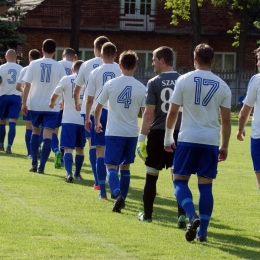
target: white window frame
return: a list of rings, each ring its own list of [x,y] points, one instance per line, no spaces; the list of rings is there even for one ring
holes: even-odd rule
[[[222,55],[222,59],[221,70],[224,70],[225,64],[225,60],[224,56],[227,55],[234,55],[234,71],[236,67],[236,52],[215,52],[215,55]]]

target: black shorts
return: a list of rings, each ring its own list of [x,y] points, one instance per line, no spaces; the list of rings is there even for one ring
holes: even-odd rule
[[[173,163],[174,152],[172,153],[166,152],[164,149],[164,142],[165,130],[150,130],[147,137],[147,152],[148,156],[146,159],[145,164],[146,166],[154,168],[160,171],[164,168],[169,169],[167,168],[172,167]],[[175,130],[177,131],[174,131],[174,138],[176,144],[178,142],[177,141],[179,130]]]

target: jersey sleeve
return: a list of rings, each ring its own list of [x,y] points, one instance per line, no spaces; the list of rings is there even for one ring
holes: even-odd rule
[[[85,82],[85,64],[83,63],[80,67],[78,74],[75,80],[75,85],[80,86],[78,87],[82,87],[88,82]]]
[[[19,84],[24,85],[25,82],[22,80],[26,72],[27,68],[27,66],[25,69],[24,67],[21,71],[17,80],[17,83],[21,83]]]
[[[147,91],[146,104],[148,107],[149,105],[152,106],[150,105],[155,106],[156,104],[156,93],[155,93],[153,81],[148,81],[147,87]]]
[[[177,105],[181,105],[183,104],[183,100],[182,91],[183,93],[182,84],[183,82],[182,77],[179,77],[176,82],[173,93],[172,94],[172,95],[169,100],[170,102],[175,104]]]
[[[260,78],[258,77],[253,76],[249,82],[246,96],[243,102],[244,104],[248,106],[253,107],[255,103],[257,95],[257,87],[260,83]]]
[[[27,69],[25,74],[23,78],[22,79],[23,81],[28,83],[32,83],[33,79],[33,62],[31,62]]]
[[[107,84],[106,82],[104,86],[103,86],[101,94],[99,96],[97,101],[102,105],[106,104],[108,100],[109,96],[108,97],[109,83],[108,81]]]
[[[66,77],[63,77],[59,82],[55,89],[53,94],[61,95],[64,91],[65,85]]]
[[[95,81],[93,72],[91,72],[88,80],[88,84],[86,90],[86,95],[89,96],[95,96],[96,89],[95,86]]]

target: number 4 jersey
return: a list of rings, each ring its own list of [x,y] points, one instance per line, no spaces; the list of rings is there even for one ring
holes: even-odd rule
[[[210,71],[202,70],[196,70],[183,75],[177,80],[174,92],[170,99],[170,102],[179,105],[183,105],[183,118],[180,131],[177,141],[201,144],[214,145],[218,146],[219,144],[220,133],[219,114],[219,107],[231,108],[231,91],[227,84],[220,78]]]
[[[66,75],[64,68],[61,64],[54,60],[50,58],[43,58],[31,62],[29,66],[23,79],[23,81],[31,84],[31,88],[28,97],[30,106],[30,110],[34,111],[59,112],[59,106],[58,101],[53,110],[49,107],[50,97],[58,84],[61,78]]]
[[[165,72],[149,80],[147,84],[147,93],[146,106],[154,106],[155,108],[154,113],[154,117],[151,126],[150,130],[165,130],[165,124],[167,113],[169,108],[170,102],[169,100],[173,92],[175,85],[176,80],[181,75],[175,71],[168,71],[170,72]],[[176,126],[176,130],[179,130],[180,121],[182,120],[180,115],[178,121],[178,126]]]

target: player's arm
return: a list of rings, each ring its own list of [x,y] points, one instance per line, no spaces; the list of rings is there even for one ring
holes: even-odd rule
[[[85,127],[88,132],[90,132],[92,125],[92,121],[91,123],[90,117],[91,109],[93,104],[94,98],[94,96],[87,96],[86,99],[86,118]]]
[[[179,112],[180,105],[174,104],[175,103],[171,103],[167,114],[166,121],[166,126],[164,142],[164,149],[168,152],[173,152],[173,148],[175,148],[175,145],[173,137],[174,130],[177,120]]]
[[[81,90],[81,86],[77,85],[76,85],[73,92],[73,95],[75,103],[75,107],[77,111],[80,111],[81,109],[80,94]]]
[[[242,136],[245,136],[245,131],[244,129],[246,125],[248,122],[250,114],[252,110],[252,107],[249,106],[244,104],[239,114],[238,119],[238,125],[237,138],[239,141],[243,141],[244,140]]]
[[[49,107],[53,109],[56,104],[56,101],[59,96],[58,94],[53,93],[50,99]]]
[[[231,115],[231,111],[230,108],[228,108],[220,106],[219,111],[220,109],[221,125],[221,133],[222,141],[221,146],[219,150],[219,156],[218,160],[221,161],[222,161],[226,160],[228,152],[228,146],[231,133],[231,123],[230,119]]]
[[[22,84],[17,82],[16,86],[16,90],[20,92],[23,92]]]
[[[22,112],[24,116],[25,114],[25,117],[28,113],[28,108],[26,104],[27,102],[28,96],[31,86],[31,84],[27,82],[26,82],[23,90],[22,101]]]
[[[96,107],[94,112],[95,124],[95,131],[98,133],[102,132],[102,123],[101,125],[100,120],[103,104],[102,106],[99,102]]]

